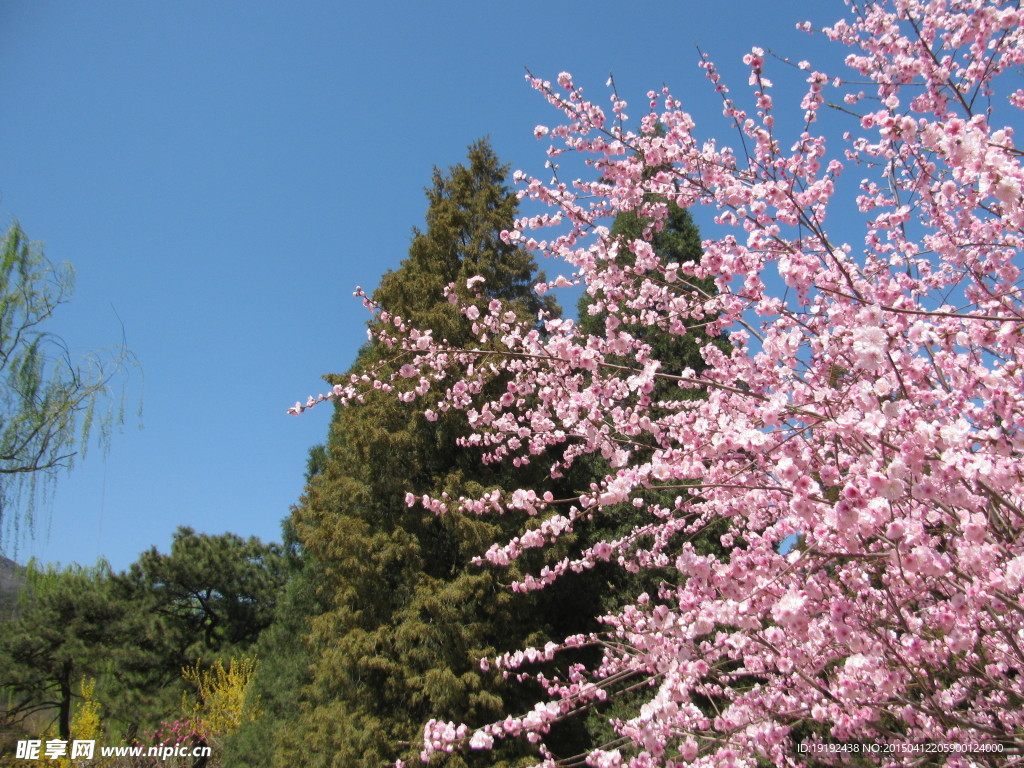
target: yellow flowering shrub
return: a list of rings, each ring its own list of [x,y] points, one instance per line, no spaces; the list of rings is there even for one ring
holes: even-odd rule
[[[225,738],[239,728],[243,723],[256,720],[261,714],[251,701],[246,707],[246,700],[256,667],[256,658],[246,657],[239,659],[231,659],[226,669],[219,660],[211,668],[203,670],[199,662],[183,669],[183,678],[194,687],[194,694],[184,693],[183,698],[183,707],[195,730],[210,746],[219,747]]]

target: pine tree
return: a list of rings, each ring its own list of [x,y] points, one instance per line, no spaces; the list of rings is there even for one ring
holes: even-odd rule
[[[245,651],[254,643],[263,629],[271,623],[277,594],[283,584],[283,557],[278,544],[263,544],[256,536],[245,539],[231,533],[217,535],[199,534],[189,527],[180,527],[174,534],[170,554],[160,553],[155,546],[142,554],[123,579],[150,598],[153,612],[165,618],[169,661],[177,678],[182,667],[193,663],[200,658],[212,663],[215,656],[226,659]]]
[[[495,673],[480,670],[478,658],[543,640],[543,606],[512,594],[498,583],[510,575],[470,565],[470,559],[524,523],[513,517],[494,519],[452,513],[436,516],[405,504],[406,492],[475,496],[506,481],[502,468],[483,467],[474,451],[456,447],[456,438],[469,432],[461,414],[427,422],[420,413],[430,402],[407,406],[382,393],[370,393],[363,405],[335,411],[322,472],[311,478],[304,498],[292,517],[303,551],[319,565],[321,596],[329,609],[311,619],[308,641],[313,663],[295,726],[279,730],[276,764],[381,768],[399,758],[414,763],[421,726],[430,717],[484,724],[519,704]],[[463,318],[443,297],[443,288],[452,282],[463,293],[469,277],[483,276],[481,304],[498,297],[524,318],[556,307],[530,290],[538,276],[529,253],[501,241],[500,230],[509,228],[517,210],[516,197],[505,184],[506,172],[485,140],[470,147],[466,164],[435,172],[428,197],[427,228],[415,232],[408,256],[397,271],[386,273],[373,297],[383,310],[434,330],[435,336],[459,345],[470,342]],[[392,352],[368,343],[350,372],[401,365]],[[453,756],[448,766],[469,765],[473,758]]]
[[[275,606],[284,583],[284,558],[278,544],[264,544],[256,537],[244,539],[234,534],[201,534],[182,526],[175,533],[169,554],[163,554],[154,547],[143,553],[127,572],[112,577],[117,603],[129,606],[130,613],[146,625],[135,641],[123,643],[122,663],[117,676],[116,695],[112,697],[101,679],[101,698],[108,713],[124,725],[129,738],[170,718],[178,711],[184,686],[182,667],[200,665],[206,668],[218,661],[227,666],[232,658],[248,657],[252,646],[274,617]]]
[[[37,711],[52,714],[56,733],[62,739],[69,740],[74,700],[81,698],[76,690],[84,674],[95,677],[107,672],[121,660],[120,639],[132,635],[133,617],[129,607],[113,598],[110,567],[102,560],[94,569],[73,566],[63,569],[51,566],[41,570],[30,563],[27,586],[18,618],[0,624],[0,687],[6,700],[3,716],[5,724],[15,723]]]

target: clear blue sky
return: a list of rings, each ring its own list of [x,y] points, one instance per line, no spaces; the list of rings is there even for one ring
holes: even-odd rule
[[[710,134],[725,134],[718,101],[696,66],[696,44],[712,55],[740,93],[747,79],[739,58],[755,44],[814,62],[823,44],[792,28],[798,20],[831,21],[845,12],[840,2],[657,1],[619,2],[259,2],[251,0],[164,3],[4,0],[0,6],[0,209],[4,225],[16,216],[31,238],[43,242],[51,261],[72,261],[77,273],[76,295],[52,326],[78,351],[118,342],[122,324],[145,375],[130,384],[129,397],[144,400],[143,430],[130,420],[105,459],[96,451],[59,480],[51,501],[40,508],[34,537],[17,540],[5,529],[0,548],[10,556],[92,565],[100,555],[122,570],[153,544],[166,551],[176,526],[280,540],[280,522],[301,492],[307,449],[325,437],[328,407],[295,419],[284,414],[293,401],[323,390],[320,374],[346,370],[364,337],[364,309],[350,296],[355,285],[370,288],[406,255],[412,226],[422,225],[431,168],[460,162],[469,143],[488,134],[504,162],[540,174],[545,146],[533,139],[533,125],[555,123],[559,116],[523,81],[524,67],[552,81],[564,69],[602,101],[609,71],[639,118],[647,91],[667,83]]]

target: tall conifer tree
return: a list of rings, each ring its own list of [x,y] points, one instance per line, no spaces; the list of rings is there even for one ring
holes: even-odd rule
[[[497,674],[480,670],[478,658],[543,640],[543,607],[500,586],[510,575],[471,565],[470,559],[523,525],[522,519],[477,517],[454,513],[436,516],[405,504],[406,492],[474,496],[505,482],[504,467],[482,467],[474,450],[456,447],[456,438],[469,433],[463,415],[444,415],[436,422],[427,422],[420,413],[430,402],[405,405],[382,393],[370,393],[360,407],[337,409],[332,422],[323,470],[312,478],[292,518],[303,551],[318,563],[325,612],[311,619],[307,640],[313,661],[295,724],[278,730],[277,764],[382,768],[398,758],[416,762],[421,725],[430,717],[484,723],[526,702],[515,702]],[[510,227],[518,208],[515,194],[505,185],[506,172],[485,140],[470,146],[467,163],[434,173],[424,231],[415,231],[408,256],[397,271],[386,273],[373,297],[382,310],[410,321],[459,346],[471,343],[464,320],[442,296],[446,284],[466,293],[468,279],[478,275],[486,279],[477,289],[482,307],[496,297],[522,317],[556,309],[553,304],[530,290],[539,278],[530,254],[502,241],[499,232]],[[350,374],[372,366],[386,370],[402,365],[393,352],[371,342],[363,349]],[[451,756],[448,766],[468,765],[471,757]]]
[[[617,214],[610,233],[621,242],[619,265],[628,272],[636,261],[630,243],[641,240],[648,242],[659,262],[666,265],[701,261],[703,250],[700,233],[689,212],[673,202],[651,195],[644,200],[646,206],[665,205],[665,216],[659,220],[646,215],[643,207]],[[707,367],[697,340],[703,333],[702,326],[679,322],[674,325],[653,325],[638,316],[622,311],[617,327],[650,345],[652,358],[663,362],[662,372],[677,374],[688,367],[701,374]],[[645,592],[657,602],[662,578],[672,576],[655,569],[642,569],[634,573],[614,563],[601,563],[580,580],[580,595],[588,601],[594,616],[617,612],[629,597]],[[640,706],[650,698],[645,685],[638,688],[636,678],[627,678],[616,687],[606,703],[589,710],[587,728],[591,747],[599,747],[615,740],[618,736],[610,723],[616,720],[626,721],[638,715]],[[601,541],[633,537],[636,550],[651,546],[650,537],[632,535],[634,530],[650,522],[650,512],[623,502],[579,529],[581,547]],[[585,293],[578,302],[579,326],[584,332],[600,336],[604,334],[608,311],[598,311],[594,296]],[[667,407],[674,401],[706,397],[706,391],[698,389],[680,389],[674,382],[662,379],[656,382],[649,396],[653,402],[664,401]],[[611,470],[606,460],[588,455],[576,464],[573,475],[578,487],[584,487],[595,478],[605,477]],[[709,529],[689,538],[699,553],[724,556],[719,531]],[[646,494],[647,502],[671,508],[679,489],[661,491],[651,488]],[[713,279],[686,278],[686,288],[709,297],[716,293]],[[717,338],[715,344],[727,353],[732,347],[726,338]],[[635,360],[622,360],[625,365],[635,364]],[[640,282],[644,276],[637,274],[633,278]]]

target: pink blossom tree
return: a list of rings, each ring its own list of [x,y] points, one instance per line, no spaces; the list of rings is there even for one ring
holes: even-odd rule
[[[539,293],[572,281],[584,285],[605,331],[586,335],[565,318],[523,324],[497,300],[478,299],[474,280],[447,289],[480,343],[463,349],[379,311],[378,334],[400,362],[383,381],[368,375],[292,409],[297,413],[321,399],[355,402],[371,386],[411,402],[429,390],[444,392],[439,408],[466,411],[484,461],[547,462],[556,477],[582,455],[600,454],[612,469],[577,498],[559,499],[537,488],[475,498],[407,498],[440,514],[454,507],[483,514],[526,509],[538,522],[514,540],[494,543],[481,557],[502,565],[628,503],[646,514],[633,533],[553,563],[514,586],[539,590],[565,574],[611,560],[630,570],[658,568],[675,576],[603,621],[603,632],[483,662],[525,676],[533,663],[586,644],[603,649],[597,667],[570,664],[560,676],[537,674],[549,696],[534,709],[485,726],[430,722],[424,732],[424,757],[455,749],[488,749],[497,739],[524,738],[536,743],[543,766],[723,766],[847,764],[855,749],[868,764],[1012,765],[1024,762],[1024,308],[1020,284],[1024,173],[1012,126],[1024,104],[1024,89],[1014,87],[1024,53],[1020,3],[1003,0],[849,2],[849,18],[819,32],[849,51],[843,73],[778,61],[779,76],[807,79],[796,135],[780,135],[764,51],[748,53],[752,106],[734,100],[710,60],[701,61],[742,149],[696,139],[694,122],[667,90],[652,92],[637,131],[627,128],[626,105],[613,91],[610,112],[586,99],[569,75],[530,82],[565,117],[560,125],[535,129],[550,140],[551,183],[519,174],[523,196],[550,205],[550,212],[522,219],[505,237],[569,265],[568,276],[535,287]],[[615,723],[618,740],[574,759],[550,754],[543,741],[553,724],[638,681],[650,686],[648,700],[631,719]],[[713,208],[718,229],[699,263],[664,263],[649,244],[666,215],[666,202]],[[680,371],[625,329],[639,323],[662,334],[690,334],[702,347],[707,369]],[[644,238],[612,237],[609,219],[630,209],[652,222]],[[565,184],[556,178],[559,154],[586,156],[593,177]],[[700,555],[688,541],[712,526],[723,532],[724,556]],[[847,132],[827,137],[818,116],[834,102]],[[651,397],[658,381],[672,382],[678,397]],[[854,192],[841,186],[843,173],[864,177]]]

